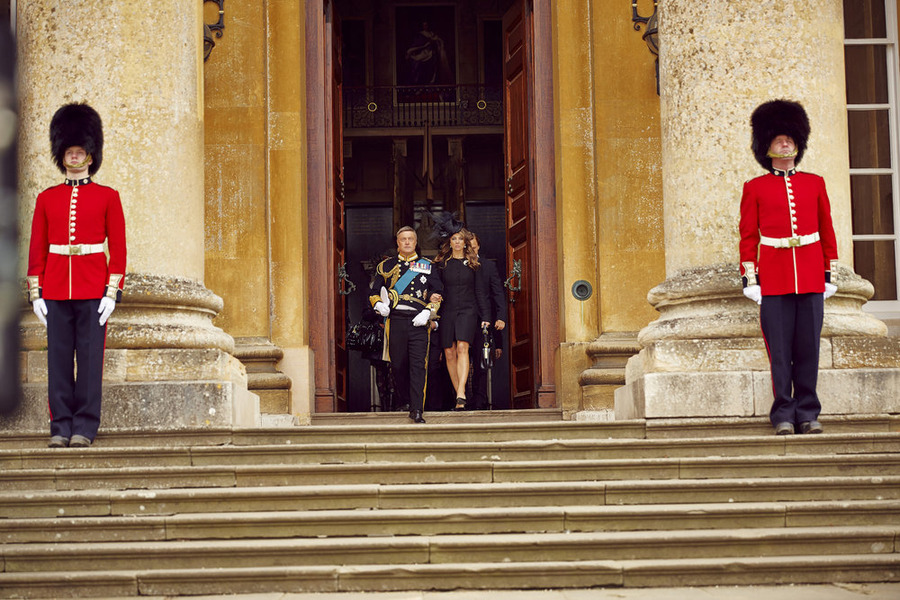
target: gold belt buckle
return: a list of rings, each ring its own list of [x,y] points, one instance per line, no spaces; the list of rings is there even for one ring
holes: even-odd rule
[[[72,255],[81,255],[82,253],[82,249],[81,245],[70,245],[69,248],[69,254]]]
[[[789,239],[789,247],[799,247],[801,244],[801,238],[798,236],[794,236],[790,238]]]

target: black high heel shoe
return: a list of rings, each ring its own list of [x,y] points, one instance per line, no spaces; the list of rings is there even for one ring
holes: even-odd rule
[[[466,409],[466,398],[458,397],[456,400],[456,405],[454,409],[454,411],[465,411]]]

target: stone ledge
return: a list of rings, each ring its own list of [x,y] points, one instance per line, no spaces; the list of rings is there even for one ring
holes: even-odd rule
[[[191,429],[230,426],[252,427],[258,425],[259,414],[258,397],[232,381],[179,381],[175,382],[124,382],[104,384],[100,432],[117,429]],[[22,401],[17,410],[10,415],[0,417],[0,430],[23,432],[49,432],[49,416],[47,410],[47,384],[24,384]]]
[[[203,380],[231,379],[236,377],[246,385],[247,376],[241,363],[230,355],[218,349],[109,349],[105,351],[103,378],[104,382],[192,381]],[[44,383],[48,382],[47,369],[47,351],[28,351],[22,353],[25,376],[24,383]]]
[[[738,416],[767,416],[772,403],[771,377],[767,371],[733,371],[729,372],[675,372],[647,373],[615,391],[615,419],[695,418],[713,415],[725,417]],[[885,369],[822,369],[819,373],[818,390],[823,414],[834,415],[900,414],[900,368]]]
[[[852,336],[854,337],[836,337],[832,339],[834,367],[842,369],[853,368],[900,368],[900,338],[884,337]]]

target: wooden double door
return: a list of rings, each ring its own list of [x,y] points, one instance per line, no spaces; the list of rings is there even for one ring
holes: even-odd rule
[[[554,365],[559,346],[557,258],[553,164],[553,142],[552,99],[550,0],[515,0],[503,17],[503,91],[507,272],[505,283],[509,304],[510,407],[517,409],[557,407]],[[345,221],[343,163],[341,20],[330,1],[320,0],[307,4],[307,112],[309,119],[309,179],[310,291],[310,344],[315,354],[315,413],[346,412],[348,390],[346,337]]]

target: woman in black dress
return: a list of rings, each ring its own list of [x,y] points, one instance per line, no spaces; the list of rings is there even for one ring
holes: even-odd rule
[[[474,340],[477,329],[488,324],[489,308],[486,290],[477,256],[470,244],[472,234],[462,227],[444,243],[435,261],[440,268],[444,288],[439,329],[440,339],[451,381],[456,393],[456,410],[466,410],[466,387],[469,371],[469,347]]]

